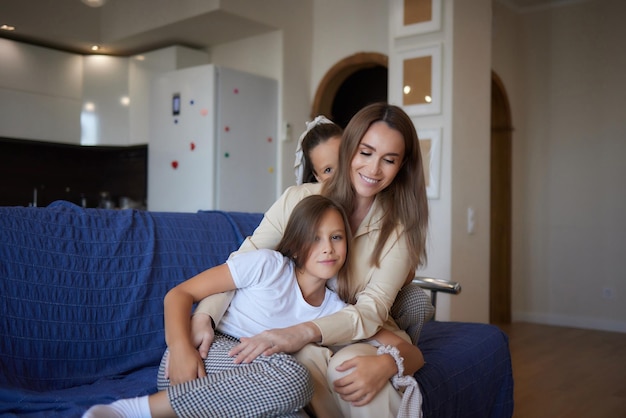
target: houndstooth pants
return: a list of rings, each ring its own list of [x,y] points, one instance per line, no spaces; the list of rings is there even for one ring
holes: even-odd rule
[[[434,314],[434,309],[429,296],[422,288],[415,284],[409,283],[400,290],[390,311],[390,314],[400,329],[405,330],[410,337],[413,344],[417,345],[418,340],[424,323],[432,319]]]
[[[308,371],[290,355],[282,353],[269,356],[260,356],[250,364],[235,364],[232,357],[227,354],[230,349],[240,342],[234,338],[217,332],[205,363],[206,377],[171,386],[164,376],[167,350],[163,356],[158,373],[157,381],[159,390],[166,390],[171,405],[178,417],[222,417],[226,418],[245,417],[299,417],[297,411],[306,405],[312,398],[313,388]]]

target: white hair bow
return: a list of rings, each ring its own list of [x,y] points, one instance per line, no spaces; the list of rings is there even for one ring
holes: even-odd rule
[[[334,123],[323,115],[319,115],[311,121],[306,123],[306,129],[301,135],[298,140],[295,156],[294,170],[296,178],[296,184],[300,186],[303,182],[304,168],[304,155],[302,149],[302,142],[304,138],[310,130],[319,124],[326,123]]]

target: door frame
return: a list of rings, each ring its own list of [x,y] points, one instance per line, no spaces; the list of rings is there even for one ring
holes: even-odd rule
[[[490,274],[489,319],[491,323],[500,324],[506,324],[511,323],[511,297],[512,229],[512,135],[513,131],[510,107],[508,97],[502,81],[496,73],[492,71],[491,96],[491,145],[490,178]]]

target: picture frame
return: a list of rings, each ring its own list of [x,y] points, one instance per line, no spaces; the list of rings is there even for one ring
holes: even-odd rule
[[[390,89],[389,96],[392,101],[402,107],[410,116],[423,115],[432,115],[441,113],[441,81],[442,77],[441,50],[441,44],[395,51],[392,55],[392,62],[390,66]]]
[[[427,198],[433,200],[439,198],[440,190],[441,152],[441,128],[430,128],[428,129],[417,129],[425,175]]]
[[[395,38],[437,31],[441,29],[442,11],[442,0],[392,0],[391,16],[391,20],[390,24],[393,29],[393,34]]]

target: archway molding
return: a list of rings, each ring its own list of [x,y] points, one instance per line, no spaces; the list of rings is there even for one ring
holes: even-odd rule
[[[316,91],[312,107],[311,118],[321,114],[333,119],[332,110],[333,101],[339,88],[346,79],[351,75],[360,70],[378,66],[383,66],[388,69],[388,57],[383,54],[372,52],[360,52],[343,59],[330,68],[320,82]]]

